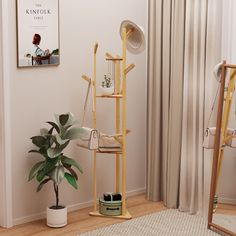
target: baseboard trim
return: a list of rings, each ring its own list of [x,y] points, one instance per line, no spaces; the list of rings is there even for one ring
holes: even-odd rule
[[[40,213],[31,215],[25,217],[21,217],[19,218],[13,219],[13,224],[16,225],[27,223],[38,220],[44,219],[46,216],[46,211]],[[80,203],[68,206],[68,212],[70,212],[85,208],[90,207],[93,205],[93,200],[91,200],[89,201]],[[145,193],[146,192],[146,188],[139,188],[141,189],[132,190],[127,192],[127,197],[130,197]]]
[[[137,196],[137,195],[141,194],[146,193],[146,188],[139,188],[141,189],[132,190],[127,192],[127,197]]]
[[[236,199],[224,197],[219,197],[218,200],[219,203],[225,204],[229,204],[236,205]]]

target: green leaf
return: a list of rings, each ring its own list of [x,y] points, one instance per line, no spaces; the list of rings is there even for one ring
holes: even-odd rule
[[[68,128],[73,125],[78,123],[78,122],[75,118],[73,113],[70,112],[66,114],[70,115],[69,116],[68,120],[66,124],[67,128]]]
[[[48,178],[44,180],[38,185],[38,186],[36,191],[39,192],[46,183],[52,179]]]
[[[66,139],[71,139],[69,140],[77,139],[83,137],[83,136],[85,132],[85,130],[81,127],[71,127],[71,128],[67,130],[63,138]]]
[[[46,161],[42,161],[37,163],[31,168],[31,170],[29,174],[28,181],[32,180],[37,174],[40,169],[44,166],[45,162]]]
[[[56,123],[49,121],[47,122],[45,122],[49,124],[54,128],[55,128],[58,133],[60,133],[60,129]]]
[[[56,114],[54,115],[55,119],[59,126],[61,126],[62,129],[62,126],[64,131],[66,130],[73,125],[78,124],[78,122],[75,118],[73,113],[69,112],[68,113],[60,115]],[[63,116],[61,115],[69,116],[67,122],[63,125],[62,125],[60,120],[60,116]]]
[[[69,114],[63,114],[59,115],[59,121],[62,126],[64,126],[67,122],[69,118]]]
[[[58,144],[61,145],[65,144],[65,143],[69,141],[66,139],[61,139],[60,135],[58,134],[56,134],[55,137]]]
[[[54,127],[52,127],[48,132],[49,135],[52,135]]]
[[[41,154],[40,151],[36,150],[31,150],[27,153],[37,153]]]
[[[47,155],[45,149],[46,148],[42,148],[38,150],[30,150],[29,153],[37,153],[41,155],[46,158],[47,158]]]
[[[62,156],[61,161],[64,165],[65,164],[76,167],[80,172],[81,173],[83,173],[83,171],[80,165],[74,160],[68,157],[64,156]]]
[[[61,162],[65,168],[70,168],[71,166],[72,165],[64,163],[63,164],[62,159],[64,156],[62,156],[61,161]]]
[[[47,150],[47,154],[50,158],[54,158],[60,155],[62,150],[60,149],[62,148],[50,148]]]
[[[63,179],[65,174],[64,168],[61,164],[60,166],[57,166],[50,174],[51,179],[53,180],[55,184],[59,185]]]
[[[70,140],[67,141],[63,144],[60,146],[61,151],[65,149],[70,142]]]
[[[42,136],[33,136],[35,137],[31,137],[32,143],[36,145],[36,146],[40,148],[44,146],[46,143],[46,139]]]
[[[37,175],[36,178],[38,182],[41,182],[45,176],[50,174],[50,172],[52,172],[56,167],[58,160],[58,156],[57,158],[49,159],[48,158],[44,166],[41,170],[39,170]]]
[[[76,172],[71,168],[68,168],[68,170],[71,174],[76,180],[77,181],[78,180],[78,176]]]
[[[78,180],[78,176],[76,172],[70,167],[72,166],[64,163],[62,163],[65,168],[70,172],[72,176],[74,176],[76,180]]]
[[[54,135],[48,134],[46,137],[47,142],[46,143],[44,147],[45,147],[45,152],[48,148],[52,147],[52,146],[54,142]]]
[[[41,169],[42,170],[39,170],[36,176],[37,181],[40,182],[43,180],[46,175],[45,170]],[[54,166],[53,168],[55,168]]]
[[[67,179],[68,183],[72,185],[75,189],[78,189],[78,187],[75,177],[68,173],[65,173],[65,178]]]
[[[46,153],[46,149],[44,146],[42,149],[41,147],[38,151],[38,153],[39,153],[47,159],[48,159],[47,152]]]

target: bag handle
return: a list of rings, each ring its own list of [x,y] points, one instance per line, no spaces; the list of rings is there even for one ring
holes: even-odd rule
[[[220,80],[219,83],[216,93],[216,94],[214,98],[213,104],[212,106],[210,115],[207,123],[207,127],[209,127],[210,119],[211,119],[214,108],[215,107],[216,99],[218,95],[221,82]],[[231,74],[230,76],[230,80],[233,76],[236,76]],[[235,115],[236,113],[236,101],[235,103]],[[227,91],[227,89],[229,88],[225,87],[225,91]],[[231,98],[232,100],[233,96],[231,93]],[[221,71],[218,71],[218,73],[221,73]],[[227,72],[226,70],[226,74],[227,76]],[[220,76],[219,74],[218,77]],[[218,64],[217,66],[219,66]],[[236,100],[236,97],[235,98]]]
[[[213,102],[211,109],[211,110],[207,123],[207,127],[209,127],[209,124],[213,113],[216,102],[219,92],[220,87],[220,83],[219,82],[217,89]]]
[[[85,116],[87,108],[87,106],[89,95],[90,90],[92,90],[91,94],[92,96],[92,100],[93,106],[92,111],[94,111],[94,102],[93,89],[94,81],[92,81],[92,79],[84,75],[81,77],[84,79],[88,82],[87,93],[86,91],[86,96],[84,104],[83,115],[82,122],[82,126],[84,126],[85,120]]]
[[[215,78],[219,83],[216,93],[215,97],[214,98],[213,103],[210,114],[207,124],[207,127],[209,127],[209,124],[212,116],[216,101],[218,95],[221,82],[221,79],[222,67],[224,63],[222,62],[219,63],[215,66],[213,70],[213,74]],[[225,74],[226,72],[225,76],[227,76],[227,69],[226,71]]]

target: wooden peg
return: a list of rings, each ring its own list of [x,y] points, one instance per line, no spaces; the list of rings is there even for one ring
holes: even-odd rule
[[[131,64],[126,68],[124,73],[126,74],[130,72],[135,66],[134,64]]]
[[[98,43],[96,42],[94,46],[94,54],[98,53],[97,52],[98,47]]]
[[[115,59],[115,57],[114,57],[109,53],[107,53],[105,54],[108,59]]]
[[[117,137],[124,135],[122,133],[118,133],[114,136]],[[132,131],[130,129],[126,129],[126,134],[130,133]]]
[[[91,78],[87,77],[89,76],[83,75],[82,74],[82,78],[88,82],[89,83],[91,83]],[[94,81],[92,83],[94,86]]]
[[[126,34],[128,39],[130,36],[134,31],[134,27],[132,27],[132,28],[128,30]]]
[[[123,144],[123,138],[121,133],[117,134],[113,137],[121,144]],[[130,133],[132,131],[130,129],[126,129],[126,134]]]

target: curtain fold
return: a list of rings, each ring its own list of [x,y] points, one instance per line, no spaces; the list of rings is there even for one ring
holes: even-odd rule
[[[220,59],[221,24],[220,0],[149,0],[149,24],[148,75],[148,102],[147,173],[147,199],[157,201],[163,200],[166,207],[175,208],[193,213],[202,208],[204,195],[206,197],[206,189],[204,189],[204,181],[206,181],[204,174],[204,155],[202,145],[205,114],[209,107],[209,102],[205,95],[209,87],[212,68]]]
[[[181,142],[181,134],[182,112],[182,95],[183,79],[184,39],[184,27],[185,7],[183,1],[179,0],[150,0],[149,11],[149,24],[150,28],[149,35],[149,73],[148,96],[148,163],[147,192],[147,199],[156,201],[163,200],[167,207],[176,208],[178,204],[179,177]]]
[[[149,39],[148,46],[149,44],[148,59],[148,96],[147,100],[148,104],[147,106],[148,112],[147,110],[148,115],[147,119],[148,123],[147,146],[147,155],[148,159],[147,168],[148,168],[147,173],[147,198],[150,200],[158,201],[162,200],[162,178],[161,174],[162,168],[162,161],[159,157],[162,151],[160,133],[161,135],[161,115],[160,110],[162,109],[162,105],[160,100],[162,92],[161,73],[162,61],[161,63],[162,45],[162,24],[156,24],[156,22],[162,22],[162,1],[149,1]],[[158,78],[160,79],[153,79]]]
[[[206,156],[202,146],[205,126],[205,121],[209,116],[211,104],[213,100],[213,92],[218,84],[214,78],[212,72],[215,64],[220,61],[221,45],[221,1],[215,0],[186,0],[186,19],[185,42],[185,50],[183,104],[182,142],[181,155],[180,182],[180,196],[179,209],[182,211],[187,211],[191,213],[203,212],[206,207],[209,192],[205,185],[210,186],[209,181],[211,170],[206,164],[209,160],[204,160],[210,156]]]
[[[203,189],[202,179],[203,177],[203,150],[202,146],[204,114],[204,89],[205,67],[206,37],[207,30],[206,26],[207,16],[207,0],[186,0],[186,13],[185,50],[184,85],[183,116],[182,131],[182,147],[181,160],[180,183],[180,210],[185,211],[189,211],[192,213],[199,207],[202,201]]]
[[[222,60],[222,41],[223,33],[222,35],[223,25],[223,13],[222,11],[224,2],[220,0],[208,0],[209,7],[208,8],[207,33],[206,48],[206,55],[205,88],[204,111],[204,129],[207,128],[207,125],[213,126],[216,124],[217,108],[213,113],[213,118],[209,124],[207,124],[210,115],[211,109],[216,92],[217,88],[219,84],[215,81],[214,75],[213,77],[212,72],[216,64]],[[207,215],[209,201],[211,176],[212,160],[213,155],[212,151],[204,149],[204,192],[203,213]]]

